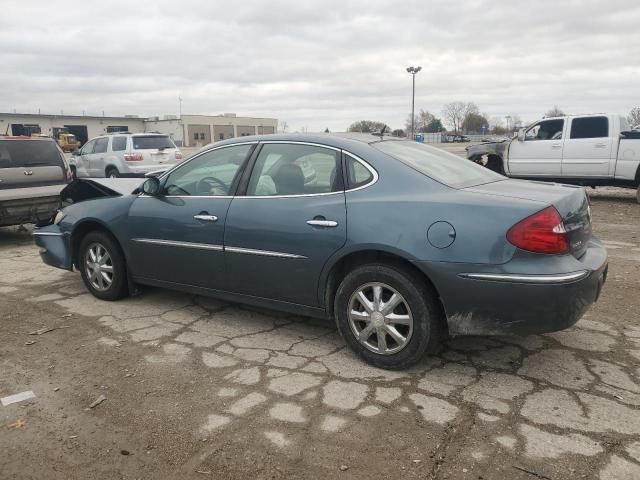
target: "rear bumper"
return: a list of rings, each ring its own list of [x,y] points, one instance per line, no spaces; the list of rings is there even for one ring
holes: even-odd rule
[[[23,223],[40,223],[51,219],[60,206],[60,192],[66,184],[49,187],[37,187],[33,189],[14,189],[0,192],[0,226],[16,225]]]
[[[482,271],[479,265],[459,265],[449,266],[444,273],[434,273],[433,264],[415,263],[432,278],[443,302],[451,335],[488,335],[545,333],[565,329],[575,324],[598,298],[607,276],[607,253],[603,246],[594,239],[580,260],[572,259],[574,268],[564,272],[525,273],[505,271],[507,264],[502,266],[501,271],[487,267]]]
[[[120,177],[131,177],[140,178],[145,177],[145,175],[149,173],[163,170],[165,171],[172,168],[177,164],[171,163],[156,164],[150,165],[131,165],[136,162],[130,162],[126,164],[127,168],[120,173]]]
[[[36,245],[40,248],[40,255],[44,263],[59,268],[69,270],[73,270],[73,264],[70,245],[70,235],[63,233],[57,225],[49,225],[45,227],[36,229],[33,234]]]

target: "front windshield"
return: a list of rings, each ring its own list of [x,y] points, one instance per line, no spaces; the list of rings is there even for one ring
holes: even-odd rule
[[[503,180],[504,177],[475,163],[440,149],[411,141],[384,141],[371,144],[373,147],[402,162],[421,173],[441,183],[453,188],[463,188]]]

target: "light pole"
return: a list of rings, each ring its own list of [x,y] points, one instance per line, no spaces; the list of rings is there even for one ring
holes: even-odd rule
[[[512,117],[510,115],[506,115],[508,116],[505,116],[506,122],[506,128],[509,133],[510,131],[510,121]]]
[[[412,141],[415,137],[414,118],[415,91],[415,75],[421,70],[421,66],[414,67],[410,66],[405,70],[412,75],[412,99],[411,122],[411,137]]]

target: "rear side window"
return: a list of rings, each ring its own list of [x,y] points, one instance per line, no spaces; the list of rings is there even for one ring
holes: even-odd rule
[[[345,155],[348,181],[348,188],[351,189],[358,188],[371,182],[374,178],[372,173],[361,163],[349,155]]]
[[[122,151],[126,150],[127,139],[128,138],[123,136],[119,136],[117,137],[113,137],[112,140],[112,151]]]
[[[411,141],[390,141],[373,142],[373,147],[403,163],[438,182],[453,188],[464,188],[503,180],[505,177],[475,163],[434,147]]]
[[[596,138],[608,137],[609,127],[608,117],[586,117],[584,118],[575,118],[572,120],[570,138],[573,139]]]
[[[44,140],[0,140],[0,168],[32,167],[43,166],[56,166],[63,167],[62,159],[55,142]]]
[[[94,154],[101,153],[105,153],[107,150],[109,138],[100,138],[96,140],[95,146],[93,152]]]
[[[176,148],[172,140],[168,136],[158,135],[152,136],[132,136],[133,145],[133,149],[136,150],[159,149]]]

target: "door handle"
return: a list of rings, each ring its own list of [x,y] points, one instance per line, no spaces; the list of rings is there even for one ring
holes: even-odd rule
[[[554,144],[550,147],[552,147],[552,149],[559,149],[563,146],[560,144]]]
[[[593,146],[595,146],[595,148],[606,148],[606,144],[604,143],[597,143]]]
[[[196,215],[195,214],[193,218],[197,220],[211,222],[216,222],[218,219],[218,217],[214,215],[204,214],[200,214]]]
[[[308,225],[322,227],[328,227],[332,228],[338,226],[338,222],[330,220],[317,220],[313,219],[315,220],[309,220],[306,222]]]

